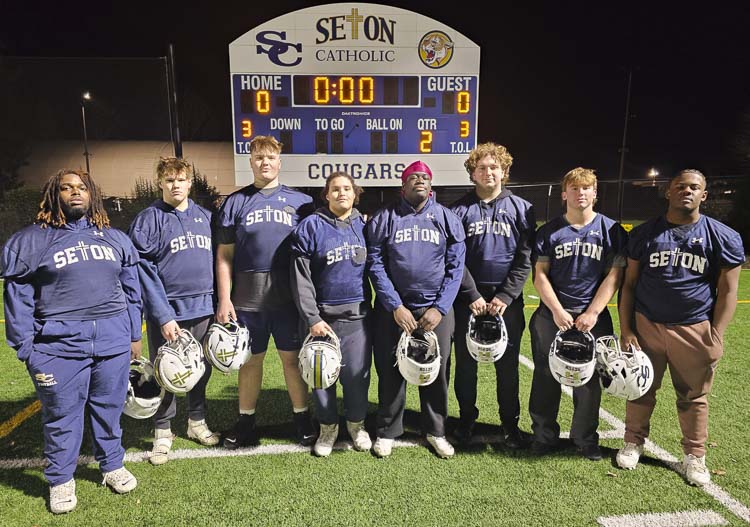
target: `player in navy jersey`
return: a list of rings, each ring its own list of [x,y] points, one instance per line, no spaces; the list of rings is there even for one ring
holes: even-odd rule
[[[613,333],[612,321],[607,304],[621,284],[625,261],[623,253],[628,236],[621,225],[593,209],[596,200],[597,180],[593,170],[579,167],[565,174],[561,186],[567,212],[542,226],[537,232],[533,251],[534,273],[534,284],[542,302],[529,321],[533,358],[535,366],[529,404],[534,440],[531,452],[541,455],[549,452],[557,447],[560,429],[557,419],[561,395],[561,386],[551,374],[548,361],[550,347],[558,330],[576,329],[591,332],[595,338]],[[588,459],[596,461],[603,458],[598,443],[598,414],[602,391],[596,374],[585,385],[573,388],[574,409],[570,437],[580,453]]]
[[[199,342],[203,340],[214,312],[213,293],[213,257],[211,237],[211,213],[191,200],[189,195],[192,184],[192,166],[182,158],[161,158],[157,166],[157,181],[163,196],[137,215],[127,232],[140,255],[139,269],[150,356],[153,361],[161,344],[178,339],[180,329],[188,329]],[[210,447],[218,443],[218,434],[212,433],[205,422],[206,404],[206,386],[211,374],[211,366],[207,361],[204,375],[187,395],[188,413],[187,436]],[[155,437],[149,461],[154,465],[166,464],[174,436],[171,430],[171,420],[176,416],[176,396],[167,391],[154,417]]]
[[[254,183],[228,196],[217,215],[215,237],[218,244],[216,260],[216,277],[218,300],[216,320],[225,324],[230,318],[241,321],[250,330],[252,357],[239,371],[239,419],[232,430],[224,434],[223,445],[230,450],[258,443],[255,414],[262,383],[263,363],[269,340],[272,335],[281,360],[288,392],[291,400],[298,442],[309,447],[316,439],[307,405],[307,386],[301,377],[297,362],[301,343],[298,314],[290,289],[290,255],[291,232],[305,216],[311,212],[312,198],[279,183],[281,144],[272,136],[255,136],[250,146]]]
[[[699,171],[690,169],[680,172],[671,179],[667,192],[668,206],[666,213],[635,228],[632,232],[627,248],[627,267],[619,307],[622,345],[642,348],[652,361],[654,381],[648,392],[636,400],[627,402],[624,446],[615,457],[619,466],[628,470],[636,467],[650,428],[650,418],[656,404],[656,395],[668,366],[677,398],[677,412],[682,433],[683,469],[688,483],[702,486],[711,480],[705,463],[706,443],[708,436],[708,402],[716,368],[723,353],[723,335],[735,312],[741,265],[746,259],[740,234],[724,224],[700,213],[700,206],[707,196],[705,176]]]
[[[335,172],[327,178],[321,196],[327,203],[327,207],[322,207],[302,221],[293,232],[292,245],[293,262],[292,277],[292,288],[300,315],[313,336],[322,336],[332,332],[339,338],[342,362],[338,380],[343,390],[343,406],[349,434],[357,451],[368,451],[371,447],[371,440],[363,425],[367,411],[372,353],[370,333],[371,292],[369,282],[365,273],[366,251],[364,232],[365,220],[355,207],[362,190],[346,172]],[[314,446],[314,452],[321,457],[329,455],[338,435],[339,418],[337,409],[336,388],[335,384],[328,388],[313,390],[317,416],[320,423],[320,434]]]
[[[454,344],[456,365],[454,387],[460,410],[460,422],[455,434],[461,443],[470,441],[479,412],[476,406],[477,392],[477,362],[469,353],[465,339],[471,313],[478,315],[486,314],[503,316],[508,332],[508,345],[502,357],[494,363],[497,385],[496,394],[505,443],[509,448],[518,449],[525,446],[518,428],[520,410],[518,369],[521,337],[525,327],[523,287],[531,271],[531,253],[534,233],[536,226],[532,205],[505,188],[513,158],[504,146],[486,142],[473,149],[464,164],[475,188],[450,207],[461,219],[466,235],[466,262],[461,289],[455,304],[456,327]]]
[[[366,226],[369,272],[376,295],[374,341],[374,360],[378,376],[378,394],[377,439],[372,451],[381,458],[391,454],[394,439],[402,434],[406,384],[396,365],[396,347],[402,331],[410,333],[419,328],[436,332],[440,348],[441,365],[438,377],[432,384],[419,387],[422,431],[438,456],[445,458],[454,456],[454,449],[445,437],[445,421],[447,416],[448,386],[446,367],[451,348],[451,338],[454,328],[453,303],[458,292],[463,274],[465,251],[463,227],[455,214],[435,201],[431,191],[432,174],[427,164],[417,161],[406,167],[402,175],[402,198],[375,213]]]
[[[136,488],[137,480],[123,465],[124,452],[120,422],[127,392],[130,357],[140,355],[141,327],[140,290],[137,273],[138,254],[127,236],[121,231],[110,228],[100,191],[86,172],[62,169],[47,181],[35,223],[17,232],[7,241],[2,254],[5,320],[7,342],[26,365],[41,403],[46,465],[44,472],[50,486],[50,509],[54,514],[72,511],[77,503],[74,477],[84,430],[84,411],[90,412],[94,455],[107,484],[120,494]]]

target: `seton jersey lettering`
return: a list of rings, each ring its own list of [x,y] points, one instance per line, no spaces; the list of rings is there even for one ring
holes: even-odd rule
[[[466,233],[467,238],[472,237],[477,235],[488,234],[500,235],[506,237],[511,237],[512,232],[510,223],[493,220],[487,217],[487,219],[470,223],[467,228]]]
[[[55,268],[58,269],[74,264],[91,260],[102,260],[117,261],[114,251],[111,247],[94,244],[87,244],[82,240],[74,246],[58,251],[53,254],[53,259],[55,263]]]
[[[344,244],[326,251],[326,265],[331,265],[338,262],[353,259],[357,251],[364,251],[365,249],[363,245],[355,244],[349,244],[348,242],[344,242]]]
[[[246,217],[245,225],[249,226],[257,223],[272,222],[278,223],[292,227],[293,218],[292,214],[283,210],[273,209],[268,204],[265,208],[248,213]]]
[[[679,266],[701,274],[705,272],[707,261],[705,257],[687,252],[682,252],[679,247],[674,249],[661,251],[650,254],[649,259],[649,265],[651,268],[672,266]]]
[[[211,251],[212,250],[211,243],[211,238],[212,237],[198,234],[193,234],[189,231],[184,235],[179,236],[170,240],[169,244],[171,253],[177,253],[177,252],[195,248]]]
[[[580,238],[577,238],[571,242],[565,242],[559,245],[555,246],[554,250],[556,259],[560,259],[575,256],[580,256],[589,257],[597,260],[601,260],[603,251],[603,247],[595,243],[587,242],[582,241]]]
[[[394,243],[398,244],[408,242],[428,242],[436,245],[440,245],[440,232],[435,229],[425,228],[415,225],[410,228],[396,230],[394,234]]]

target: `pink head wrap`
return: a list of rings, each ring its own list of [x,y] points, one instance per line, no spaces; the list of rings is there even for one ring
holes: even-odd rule
[[[421,161],[415,161],[405,168],[401,176],[402,184],[405,182],[409,175],[416,172],[425,173],[430,177],[431,181],[433,177],[431,170],[426,164]]]

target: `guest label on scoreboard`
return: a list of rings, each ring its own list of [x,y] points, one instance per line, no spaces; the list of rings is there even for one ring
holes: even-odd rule
[[[282,170],[284,183],[295,186],[322,186],[328,174],[341,170],[348,172],[363,186],[399,186],[402,168],[419,158],[432,167],[436,185],[465,185],[468,179],[463,164],[467,153],[476,145],[479,85],[479,47],[452,28],[415,12],[377,4],[340,3],[307,8],[283,15],[247,32],[229,45],[234,137],[236,185],[247,185],[253,180],[249,162],[249,142],[258,135],[273,135],[284,144]]]

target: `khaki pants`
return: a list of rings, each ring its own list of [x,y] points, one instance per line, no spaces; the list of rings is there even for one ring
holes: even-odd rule
[[[682,434],[682,445],[684,453],[699,456],[705,455],[705,445],[708,435],[708,398],[713,382],[715,370],[723,353],[723,344],[709,321],[686,325],[668,325],[652,322],[640,313],[636,313],[635,322],[639,343],[652,362],[654,370],[654,382],[649,391],[640,398],[626,404],[626,429],[624,438],[626,442],[642,444],[649,435],[650,419],[656,404],[656,393],[660,387],[666,369],[668,366],[677,397],[676,406]]]

